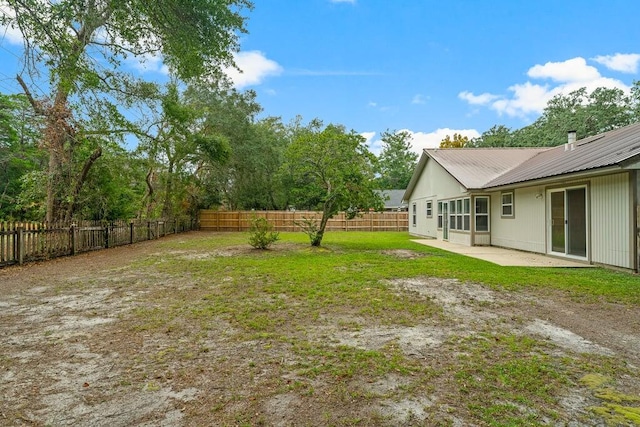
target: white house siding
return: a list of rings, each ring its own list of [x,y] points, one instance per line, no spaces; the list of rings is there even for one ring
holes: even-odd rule
[[[469,232],[449,231],[449,242],[452,243],[464,245],[469,246],[471,246],[471,235]]]
[[[625,173],[592,178],[590,187],[591,225],[591,244],[592,262],[627,268],[633,268],[633,245],[635,241],[632,230],[632,207],[630,201],[631,188],[629,174]]]
[[[438,215],[437,206],[438,200],[459,196],[464,189],[460,185],[448,172],[433,160],[429,159],[416,185],[411,194],[411,198],[409,202],[409,233],[413,235],[442,239],[442,232],[437,230],[437,221]],[[431,219],[426,217],[426,200],[432,200],[432,204],[433,214]],[[415,202],[417,211],[416,226],[412,224],[413,205]]]
[[[491,218],[490,226],[491,238],[491,245],[539,253],[545,253],[545,193],[543,187],[529,187],[514,190],[514,218],[502,218],[501,196],[503,192],[491,192],[491,208],[490,212]]]

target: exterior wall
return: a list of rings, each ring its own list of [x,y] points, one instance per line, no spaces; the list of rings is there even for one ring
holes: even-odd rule
[[[429,159],[423,170],[413,191],[409,203],[409,233],[412,235],[442,239],[442,232],[437,229],[437,201],[442,199],[458,196],[465,190],[448,172],[433,160]],[[426,201],[432,200],[432,217],[427,219],[426,212]],[[414,202],[416,205],[417,214],[415,227],[412,220]]]
[[[633,207],[631,201],[632,191],[629,173],[623,173],[593,178],[590,187],[591,245],[591,262],[633,269],[634,265],[633,258],[634,254],[633,245],[635,243],[633,221]]]
[[[459,244],[469,246],[471,246],[471,235],[469,232],[465,232],[453,231],[449,230],[449,237],[448,241],[451,243]]]
[[[490,223],[491,245],[539,253],[546,253],[545,202],[545,192],[543,187],[529,187],[513,190],[514,216],[507,218],[501,217],[502,212],[501,197],[503,192],[491,192],[491,219]]]

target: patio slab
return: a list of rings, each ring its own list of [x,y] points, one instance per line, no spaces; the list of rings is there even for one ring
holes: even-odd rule
[[[533,253],[496,247],[490,246],[467,246],[434,239],[415,239],[411,241],[455,253],[483,260],[503,266],[544,267],[565,267],[575,268],[594,267],[587,263]]]

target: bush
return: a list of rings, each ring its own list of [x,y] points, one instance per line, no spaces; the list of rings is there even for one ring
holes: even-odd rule
[[[257,217],[251,220],[249,243],[252,246],[257,249],[268,249],[268,247],[279,239],[279,233],[274,231],[273,230],[273,225],[268,222],[265,218]]]
[[[295,221],[294,224],[300,228],[309,238],[312,246],[319,246],[321,238],[320,231],[320,227],[318,223],[315,219],[311,219],[304,217],[301,221]]]

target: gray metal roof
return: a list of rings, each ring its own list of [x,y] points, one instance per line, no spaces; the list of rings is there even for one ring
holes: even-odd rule
[[[384,201],[385,208],[397,208],[401,207],[406,206],[406,203],[403,203],[403,197],[405,190],[403,189],[394,189],[390,190],[376,190],[377,193],[380,194]]]
[[[614,167],[624,167],[626,163],[640,160],[640,122],[628,126],[576,141],[573,148],[567,145],[550,148],[488,148],[466,149],[425,149],[420,159],[404,196],[404,201],[409,199],[427,162],[433,160],[440,164],[462,185],[468,189],[488,189],[576,173],[594,171]]]
[[[489,188],[580,172],[620,165],[640,155],[640,123],[628,126],[576,141],[573,151],[568,145],[558,146],[544,151],[520,165],[484,184],[484,188]]]
[[[481,148],[461,149],[426,149],[425,153],[444,168],[461,184],[468,189],[482,189],[490,182],[510,171],[549,148]]]

